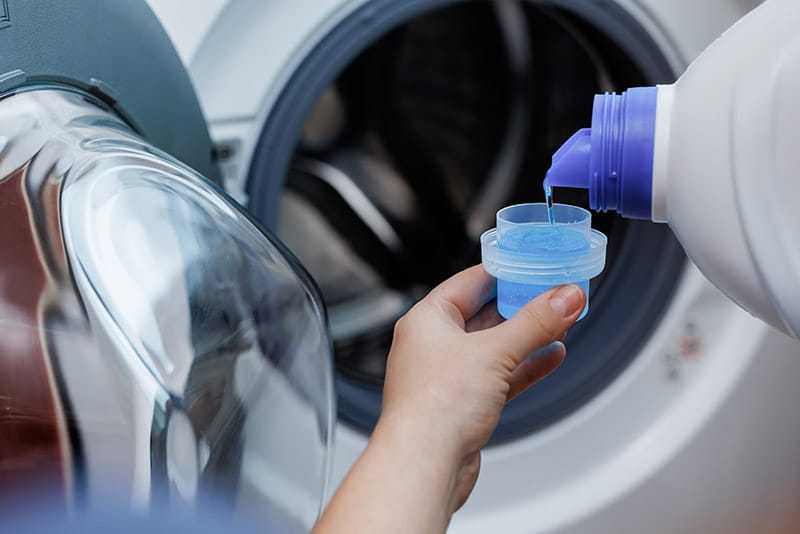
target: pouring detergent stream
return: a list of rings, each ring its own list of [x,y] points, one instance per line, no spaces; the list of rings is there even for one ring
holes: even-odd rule
[[[554,224],[553,207],[553,202],[552,189],[545,178],[543,185],[545,196],[545,200],[547,208],[548,220],[551,225]]]

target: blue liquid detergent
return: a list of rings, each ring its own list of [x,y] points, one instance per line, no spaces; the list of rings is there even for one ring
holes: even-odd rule
[[[591,249],[591,244],[583,233],[557,226],[542,223],[508,231],[498,243],[498,248],[511,252],[518,252],[556,258],[562,254]],[[499,279],[497,287],[498,295],[498,311],[504,318],[510,318],[525,304],[539,295],[557,285],[574,283],[583,288],[584,292],[588,295],[589,280],[578,280],[570,279],[565,275],[563,280],[556,280],[551,283],[542,285],[536,284],[523,284]],[[579,319],[583,318],[588,312],[588,302]]]
[[[552,187],[544,181],[544,185],[545,199],[547,208],[548,218],[550,225],[554,224],[553,205]]]

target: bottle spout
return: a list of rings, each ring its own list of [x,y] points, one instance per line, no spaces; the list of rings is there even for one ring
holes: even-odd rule
[[[655,129],[658,89],[654,87],[630,88],[622,95],[610,94],[596,95],[594,100],[591,127],[578,130],[553,156],[551,166],[544,180],[545,189],[556,187],[582,188],[588,191],[590,209],[601,211],[615,210],[624,217],[650,220],[652,216],[652,185],[655,144]]]
[[[592,128],[583,128],[571,136],[552,157],[552,165],[545,175],[544,187],[564,187],[589,189],[590,185],[591,142]]]

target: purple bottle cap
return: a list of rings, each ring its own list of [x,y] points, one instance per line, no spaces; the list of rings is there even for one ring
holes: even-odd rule
[[[545,178],[545,186],[589,189],[590,208],[599,211],[615,210],[627,218],[651,219],[652,200],[653,155],[655,143],[655,125],[658,89],[654,87],[631,88],[622,94],[595,95],[591,128],[581,129],[568,139],[552,158],[552,165]]]

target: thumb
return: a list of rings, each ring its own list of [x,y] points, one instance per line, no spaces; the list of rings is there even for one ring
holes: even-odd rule
[[[504,347],[504,354],[511,357],[515,366],[520,364],[533,352],[563,337],[565,333],[575,322],[585,307],[586,297],[582,289],[578,285],[570,284],[552,289],[542,294],[524,306],[510,319],[491,329],[484,331],[485,335],[493,337],[492,342]]]

